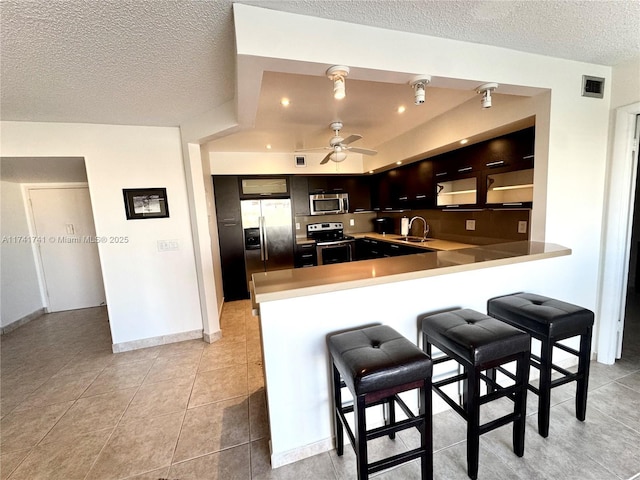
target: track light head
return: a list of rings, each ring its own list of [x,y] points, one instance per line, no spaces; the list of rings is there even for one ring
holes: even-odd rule
[[[430,75],[418,75],[413,77],[409,83],[414,89],[414,104],[419,105],[424,104],[426,95],[425,90],[426,85],[430,83],[431,79]]]
[[[498,88],[498,83],[488,83],[477,87],[476,91],[478,94],[482,94],[481,103],[482,108],[491,108],[492,104],[491,92]]]
[[[346,66],[338,66],[331,66],[326,72],[327,77],[334,82],[333,90],[335,99],[341,99],[345,98],[346,94],[345,84],[345,80],[349,73],[350,69]]]

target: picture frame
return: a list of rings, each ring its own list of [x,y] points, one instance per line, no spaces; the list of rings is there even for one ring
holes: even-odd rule
[[[126,216],[127,220],[139,219],[162,218],[169,217],[169,211],[166,188],[139,188],[135,189],[123,189],[123,193]]]

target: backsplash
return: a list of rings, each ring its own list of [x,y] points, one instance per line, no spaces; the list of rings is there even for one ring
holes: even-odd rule
[[[399,213],[380,214],[377,216],[386,216],[394,219],[394,231],[400,234],[400,223],[403,216],[411,217],[418,216],[425,218],[430,228],[429,236],[445,240],[464,242],[480,245],[484,245],[501,241],[529,240],[530,210],[486,210],[468,211],[446,210],[416,210]],[[417,221],[413,228],[412,235],[421,235],[422,223]],[[519,222],[526,222],[526,233],[518,233]],[[466,230],[467,220],[475,221],[475,230]]]
[[[335,215],[298,216],[295,217],[296,228],[299,224],[300,228],[296,230],[296,237],[302,236],[306,237],[306,226],[311,223],[334,222],[342,222],[344,225],[344,233],[348,234],[370,232],[374,230],[373,221],[378,215],[372,212],[370,213],[358,213]],[[350,225],[352,220],[355,225]]]
[[[480,210],[474,211],[434,210],[415,210],[403,212],[375,213],[361,213],[337,215],[309,216],[295,216],[295,222],[301,226],[296,231],[296,237],[306,237],[306,225],[310,223],[329,222],[343,222],[345,234],[361,233],[374,231],[373,220],[378,217],[389,217],[394,219],[394,233],[400,234],[400,225],[402,217],[422,216],[426,220],[430,228],[429,236],[445,240],[484,245],[499,242],[525,240],[529,240],[530,218],[530,210]],[[422,223],[417,221],[413,228],[412,235],[422,235]],[[518,233],[519,222],[526,222],[526,233]],[[466,230],[467,220],[475,221],[475,230]],[[355,225],[349,225],[352,219]]]

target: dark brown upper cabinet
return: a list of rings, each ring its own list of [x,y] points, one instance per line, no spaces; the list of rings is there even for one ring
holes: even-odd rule
[[[320,176],[308,176],[308,194],[325,193],[349,193],[349,212],[371,211],[371,186],[369,177],[365,175],[324,175]]]
[[[464,207],[468,208],[503,207],[531,207],[532,195],[534,152],[534,126],[519,131],[466,147],[433,158],[436,199],[436,206],[444,209]],[[522,170],[522,173],[511,173]]]

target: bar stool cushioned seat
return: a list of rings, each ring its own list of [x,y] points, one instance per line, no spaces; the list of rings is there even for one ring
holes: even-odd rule
[[[332,363],[334,404],[336,428],[336,447],[338,456],[343,454],[343,426],[349,436],[357,457],[358,480],[368,479],[368,475],[421,457],[422,480],[432,479],[431,377],[432,373],[432,361],[421,349],[390,327],[383,325],[376,326],[330,335],[327,340]],[[367,441],[386,435],[395,439],[395,432],[415,426],[420,431],[421,444],[419,448],[368,464]],[[381,404],[386,410],[385,426],[366,431],[366,408]],[[397,394],[401,392],[419,389],[419,415],[414,415],[405,403]],[[342,387],[348,388],[354,400],[353,405],[344,405],[342,399]],[[407,414],[407,420],[395,421],[395,403]],[[354,432],[350,427],[345,414],[354,412]]]
[[[581,421],[585,421],[592,331],[594,320],[593,312],[582,307],[551,298],[530,293],[517,293],[489,299],[487,308],[489,315],[522,329],[541,342],[541,356],[531,355],[530,365],[540,370],[539,388],[529,385],[529,389],[538,395],[538,431],[541,436],[547,437],[549,432],[550,403],[551,389],[576,380],[576,417]],[[562,349],[578,357],[578,370],[575,374],[552,363],[553,347]],[[579,351],[556,342],[580,335],[580,344]],[[564,376],[551,381],[552,370],[559,372]]]
[[[433,383],[433,389],[459,414],[467,421],[467,468],[468,476],[475,480],[478,473],[479,451],[479,435],[509,423],[513,423],[513,448],[516,455],[522,456],[524,452],[526,405],[526,397],[528,378],[528,362],[530,351],[530,335],[505,323],[468,308],[453,311],[424,316],[420,317],[425,350],[431,357],[433,345],[443,352],[443,356],[433,358],[433,363],[437,364],[452,360],[456,362],[465,369],[463,373]],[[480,405],[503,397],[508,398],[514,402],[513,412],[485,424],[480,424]],[[501,386],[495,382],[495,376],[482,375],[482,372],[513,361],[517,362],[515,375],[511,374],[513,385]],[[462,407],[442,389],[445,385],[464,381]],[[487,384],[487,394],[480,395],[480,384],[481,380]]]

